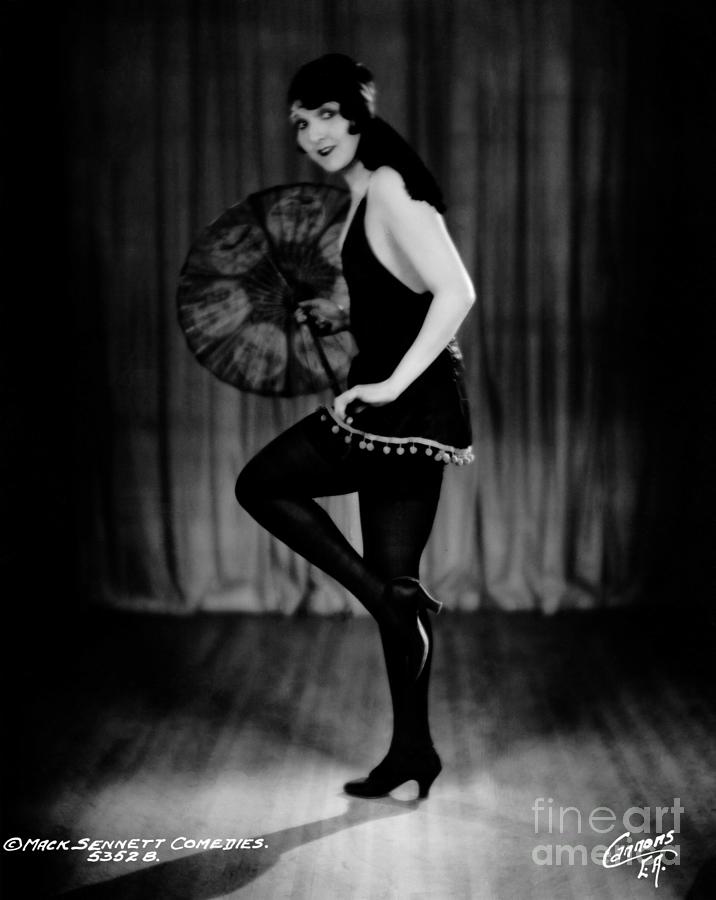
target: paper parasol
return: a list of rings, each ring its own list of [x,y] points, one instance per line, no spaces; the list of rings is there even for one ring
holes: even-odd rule
[[[349,332],[321,336],[312,316],[302,325],[294,317],[300,301],[324,297],[347,309],[349,301],[347,287],[342,276],[338,239],[350,205],[347,191],[325,185],[304,183],[278,186],[255,193],[227,210],[197,236],[181,271],[177,297],[179,321],[189,345],[198,360],[218,378],[242,390],[267,395],[292,396],[317,392],[329,386],[339,394],[356,347]]]

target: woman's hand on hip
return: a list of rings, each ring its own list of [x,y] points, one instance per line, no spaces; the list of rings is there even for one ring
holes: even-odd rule
[[[359,384],[352,387],[334,399],[334,411],[339,418],[345,419],[347,406],[355,401],[371,406],[381,406],[393,402],[399,394],[390,380],[368,384]]]

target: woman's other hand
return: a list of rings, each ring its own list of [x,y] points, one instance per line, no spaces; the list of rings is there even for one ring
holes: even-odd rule
[[[319,333],[323,335],[335,334],[345,330],[349,327],[349,315],[348,311],[333,301],[325,298],[313,298],[299,302],[299,307],[294,314],[296,321],[300,324],[306,323],[310,317],[315,323]]]
[[[335,398],[333,409],[337,416],[342,419],[346,419],[346,408],[352,403],[356,402],[360,405],[382,406],[394,401],[399,395],[390,379],[382,382],[367,384],[357,384]]]

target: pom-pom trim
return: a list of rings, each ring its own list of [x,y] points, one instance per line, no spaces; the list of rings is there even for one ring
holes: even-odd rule
[[[373,451],[377,444],[386,456],[395,448],[397,455],[404,455],[406,448],[411,455],[422,451],[424,455],[439,462],[461,465],[472,463],[475,459],[472,447],[459,448],[421,437],[396,437],[372,434],[355,428],[337,417],[330,407],[318,407],[321,420],[331,424],[331,432],[338,435],[343,430],[345,443],[350,443],[353,435],[360,438],[358,445],[361,450]]]

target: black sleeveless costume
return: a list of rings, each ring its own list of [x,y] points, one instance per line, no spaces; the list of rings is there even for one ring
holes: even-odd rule
[[[347,423],[337,418],[330,408],[321,408],[320,415],[333,434],[347,443],[358,442],[359,449],[389,454],[424,454],[440,462],[451,462],[461,465],[473,461],[469,407],[465,387],[462,357],[457,341],[453,339],[426,370],[395,401],[382,406],[366,407]],[[357,208],[342,249],[343,271],[349,290],[351,327],[359,352],[352,362],[348,377],[348,386],[380,382],[390,376],[419,333],[433,297],[430,291],[420,294],[407,287],[378,260],[368,242],[365,230],[365,195]]]
[[[246,464],[236,483],[236,496],[242,506],[267,530],[351,592],[378,621],[393,707],[393,735],[384,766],[394,760],[435,758],[428,720],[428,699],[432,654],[432,629],[426,610],[417,613],[430,650],[419,678],[406,668],[405,640],[393,630],[384,595],[387,580],[403,576],[419,578],[421,557],[435,519],[445,467],[442,463],[463,464],[472,460],[470,422],[459,349],[454,340],[396,400],[381,407],[367,407],[349,422],[338,420],[331,409],[323,406],[279,435]],[[378,382],[389,376],[419,333],[431,300],[431,293],[419,294],[406,287],[376,260],[364,232],[365,197],[355,212],[343,249],[344,272],[350,291],[352,328],[359,350],[349,372],[349,384]],[[358,492],[363,553],[359,553],[315,498]]]

